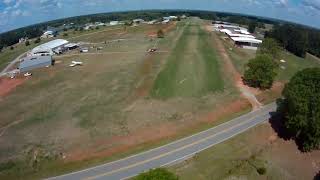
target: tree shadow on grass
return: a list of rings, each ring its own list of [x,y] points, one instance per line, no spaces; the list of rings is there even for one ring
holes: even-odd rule
[[[276,132],[278,137],[286,141],[294,140],[298,148],[301,152],[304,152],[303,148],[302,143],[299,139],[297,139],[293,133],[288,130],[285,126],[285,119],[283,111],[284,103],[283,99],[277,99],[276,103],[278,108],[276,112],[271,112],[271,117],[269,120],[269,122],[274,131]]]
[[[320,180],[320,170],[314,177],[313,179],[316,180]]]
[[[279,138],[283,139],[287,141],[291,140],[293,138],[292,134],[288,132],[285,126],[284,122],[285,116],[284,118],[282,111],[281,113],[282,101],[283,100],[279,99],[276,101],[277,107],[278,107],[276,112],[271,112],[271,118],[269,120],[269,124],[270,122],[271,126],[277,134]]]

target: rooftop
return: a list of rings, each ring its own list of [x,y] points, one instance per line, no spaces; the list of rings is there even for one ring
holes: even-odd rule
[[[31,51],[34,52],[35,52],[43,50],[51,50],[58,47],[63,45],[69,43],[67,40],[61,39],[58,39],[51,41],[40,45],[36,47]]]
[[[262,40],[256,39],[245,37],[232,37],[231,38],[233,41],[242,42],[258,43],[262,43]]]
[[[242,37],[251,38],[255,39],[255,36],[254,36],[249,33],[242,33],[240,29],[240,32],[236,31],[234,31],[227,29],[223,29],[219,31],[222,32],[223,32],[227,34],[228,36],[233,37]]]
[[[19,68],[22,69],[26,67],[34,66],[39,64],[46,63],[50,64],[52,61],[52,56],[30,56],[25,58],[24,58],[22,62],[20,64]]]

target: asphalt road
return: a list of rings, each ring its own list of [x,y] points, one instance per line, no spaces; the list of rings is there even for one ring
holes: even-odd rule
[[[19,62],[21,58],[27,54],[29,52],[25,52],[27,53],[24,53],[20,55],[17,57],[6,66],[0,73],[0,77],[5,76],[8,71],[18,62]]]
[[[257,110],[244,115],[225,123],[210,129],[163,146],[132,156],[116,161],[91,168],[57,177],[50,178],[50,180],[81,180],[79,179],[88,180],[106,180],[104,179],[111,180],[127,179],[147,170],[180,162],[191,157],[197,153],[229,139],[267,120],[271,117],[271,113],[276,110],[276,104],[272,103]]]

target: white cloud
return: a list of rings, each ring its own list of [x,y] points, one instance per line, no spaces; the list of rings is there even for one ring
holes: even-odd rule
[[[302,3],[306,6],[316,10],[320,11],[320,0],[303,0]]]
[[[8,4],[12,3],[14,0],[3,0],[3,3]]]

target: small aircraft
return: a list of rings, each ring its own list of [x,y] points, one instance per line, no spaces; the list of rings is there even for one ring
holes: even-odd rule
[[[77,61],[72,61],[72,62],[73,63],[68,66],[73,67],[80,65],[79,66],[83,65],[83,62]]]
[[[151,48],[147,50],[149,51],[147,52],[151,53],[157,51],[157,49],[155,48]]]
[[[28,72],[23,75],[26,77],[33,76],[31,75],[33,74]]]

